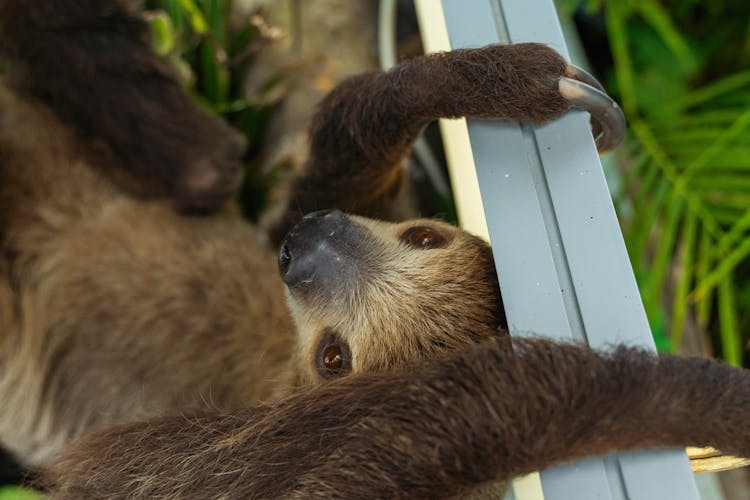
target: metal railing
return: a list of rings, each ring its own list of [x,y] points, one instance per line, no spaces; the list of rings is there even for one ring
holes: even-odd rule
[[[622,342],[654,350],[652,337],[585,113],[573,111],[560,120],[540,128],[514,123],[453,121],[442,124],[459,216],[466,228],[491,240],[512,335],[535,335],[584,341],[596,348]],[[541,489],[546,500],[579,500],[583,499],[692,500],[699,498],[688,460],[683,450],[621,453],[542,471],[540,483],[533,478],[521,482],[515,490],[517,500],[537,499]],[[540,42],[550,45],[564,56],[568,55],[552,0],[422,0],[417,3],[425,46],[430,51],[482,46],[493,43]],[[485,219],[476,220],[483,204]]]

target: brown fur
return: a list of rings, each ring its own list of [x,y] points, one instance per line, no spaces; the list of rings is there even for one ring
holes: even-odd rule
[[[197,407],[231,408],[270,397],[286,375],[294,334],[284,301],[282,284],[273,268],[274,252],[260,233],[232,214],[203,217],[179,215],[168,202],[136,200],[117,189],[82,159],[72,132],[39,106],[23,102],[5,90],[0,91],[5,126],[0,129],[0,146],[3,152],[0,198],[4,218],[5,288],[0,339],[0,440],[26,462],[38,462],[86,431],[119,422]]]
[[[643,351],[621,347],[609,354],[600,354],[588,348],[539,340],[513,340],[514,356],[505,342],[493,340],[465,349],[447,358],[398,374],[352,376],[285,399],[277,403],[223,415],[182,416],[122,427],[83,440],[46,473],[55,498],[274,498],[444,498],[464,494],[490,481],[505,480],[561,462],[620,449],[694,445],[711,445],[742,456],[750,456],[750,435],[746,423],[750,413],[750,373],[704,359],[657,358]]]
[[[95,164],[119,183],[142,195],[170,195],[189,208],[209,209],[215,207],[233,193],[238,184],[240,171],[240,156],[244,148],[243,139],[218,119],[194,104],[181,88],[170,67],[151,50],[148,27],[132,6],[138,2],[90,0],[73,1],[3,0],[0,4],[0,54],[12,67],[12,78],[18,88],[53,107],[65,121],[75,126],[77,136],[88,141],[87,153],[95,158]]]
[[[430,119],[461,114],[455,100],[476,117],[558,116],[565,109],[553,83],[565,64],[553,51],[542,46],[495,47],[417,59],[394,71],[353,78],[338,88],[322,103],[313,127],[310,162],[293,183],[281,220],[267,223],[270,243],[261,229],[247,224],[230,209],[205,218],[176,213],[168,200],[144,200],[132,197],[133,186],[109,170],[124,167],[135,182],[149,187],[154,179],[139,168],[155,159],[139,149],[118,157],[114,167],[97,154],[103,143],[117,152],[134,140],[180,164],[184,145],[172,135],[177,123],[191,141],[190,158],[209,158],[224,146],[202,143],[203,128],[190,125],[204,114],[178,90],[177,83],[145,47],[139,20],[119,2],[22,2],[2,0],[4,50],[11,70],[10,87],[0,90],[0,198],[4,259],[0,372],[0,441],[26,463],[38,463],[81,435],[113,424],[200,408],[237,409],[288,391],[297,381],[321,382],[310,358],[323,331],[332,327],[351,350],[354,371],[389,369],[496,334],[504,321],[489,248],[481,241],[444,224],[420,221],[393,226],[365,219],[355,219],[379,244],[351,257],[362,262],[369,252],[384,263],[370,285],[342,287],[349,298],[323,308],[293,299],[292,310],[299,326],[298,348],[275,263],[275,243],[305,211],[332,206],[369,215],[381,210],[400,179],[399,163],[417,130]],[[450,246],[423,252],[397,242],[397,234],[410,224],[428,223],[451,236]],[[438,100],[417,102],[414,88],[427,78]],[[134,128],[117,119],[143,107],[144,123]],[[134,70],[139,64],[110,62],[113,52],[126,61],[145,61],[146,74]],[[157,184],[155,188],[182,200],[183,191]],[[479,93],[469,85],[486,77],[492,84]],[[544,112],[533,111],[536,102],[558,102]],[[205,125],[221,135],[224,127],[209,119]],[[93,81],[87,59],[97,64]],[[473,90],[469,103],[458,98]],[[502,100],[517,91],[525,97]],[[148,138],[136,134],[143,128],[150,130]],[[360,123],[375,118],[370,128]]]
[[[203,407],[239,408],[288,390],[294,379],[318,381],[311,367],[293,358],[295,338],[275,264],[276,256],[261,233],[231,211],[206,218],[178,214],[165,202],[136,200],[120,191],[79,158],[71,131],[38,106],[22,102],[6,91],[0,95],[7,125],[0,132],[4,155],[0,196],[5,215],[5,250],[9,257],[0,356],[0,434],[2,442],[26,462],[35,463],[61,449],[68,441],[86,432],[116,423]],[[379,242],[379,254],[386,264],[381,278],[347,307],[324,308],[293,306],[299,324],[299,346],[312,348],[325,327],[335,327],[352,346],[355,371],[389,369],[406,361],[494,334],[502,321],[498,290],[487,245],[439,221],[425,221],[453,236],[450,245],[438,253],[409,249],[397,243],[396,235],[407,226],[357,219]],[[393,314],[385,319],[379,311],[386,306]],[[467,272],[451,277],[454,266]],[[389,294],[377,294],[377,286],[384,286]],[[35,165],[31,173],[23,166]]]
[[[265,224],[274,240],[279,240],[299,215],[298,209],[305,211],[334,207],[368,216],[383,215],[401,179],[400,163],[415,138],[426,124],[439,118],[466,117],[478,119],[502,118],[543,123],[560,116],[568,107],[557,90],[557,80],[565,71],[565,62],[553,50],[538,44],[522,44],[513,46],[494,46],[416,58],[390,71],[355,76],[344,81],[321,102],[310,129],[310,155],[302,176],[292,180],[290,188],[293,200],[280,218],[267,220]]]
[[[123,496],[132,493],[190,496],[200,482],[202,496],[297,495],[381,491],[385,494],[448,494],[556,461],[631,445],[726,444],[742,430],[719,426],[710,435],[668,419],[660,433],[633,443],[606,435],[621,428],[626,434],[654,417],[647,400],[627,415],[616,396],[639,403],[627,381],[633,379],[682,414],[692,386],[677,383],[696,362],[657,362],[643,353],[617,354],[610,362],[582,348],[521,342],[525,355],[509,359],[496,341],[420,370],[413,363],[503,335],[504,317],[489,247],[476,238],[438,221],[420,220],[392,224],[334,212],[317,216],[337,219],[347,231],[321,231],[309,217],[288,234],[287,244],[306,226],[321,248],[334,250],[341,263],[314,261],[321,271],[287,288],[288,310],[276,266],[276,245],[306,211],[335,207],[361,215],[388,214],[389,201],[401,181],[399,164],[419,128],[437,117],[510,118],[548,122],[567,109],[554,84],[566,65],[556,53],[541,45],[497,46],[419,58],[389,72],[354,77],[341,84],[321,104],[311,129],[310,160],[291,185],[280,215],[267,217],[263,228],[246,224],[231,207],[203,218],[174,211],[170,197],[184,206],[208,208],[229,193],[238,149],[232,134],[187,99],[162,63],[147,49],[141,22],[123,2],[0,0],[0,35],[13,78],[0,91],[0,216],[3,254],[0,271],[0,442],[28,464],[47,460],[78,437],[109,426],[154,417],[217,411],[223,415],[170,419],[119,429],[82,444],[46,476],[53,486],[71,497]],[[735,382],[718,414],[698,413],[700,422],[745,414],[744,374],[711,365],[707,374]],[[323,385],[322,355],[331,341],[345,359],[333,377],[349,379],[263,407],[246,409],[303,385]],[[572,412],[566,393],[578,404],[597,404],[571,430],[582,442],[573,448],[556,417]],[[407,229],[426,225],[441,238],[440,246],[424,249],[409,243]],[[672,379],[673,400],[651,380],[633,378],[649,366],[661,366]],[[622,366],[624,382],[602,376]],[[518,443],[537,430],[530,450]],[[166,195],[167,199],[143,200],[133,194]],[[706,383],[694,395],[707,398]],[[402,374],[360,376],[363,372]],[[571,375],[557,383],[558,372]]]

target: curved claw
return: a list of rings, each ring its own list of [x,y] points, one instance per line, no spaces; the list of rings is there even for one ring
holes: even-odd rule
[[[606,92],[602,84],[592,75],[583,69],[575,65],[568,63],[564,72],[564,76],[580,81],[589,85],[603,92]]]
[[[626,125],[624,115],[617,103],[602,91],[587,83],[568,77],[561,77],[558,81],[559,92],[572,106],[587,111],[591,114],[597,149],[601,153],[611,150],[619,144],[624,136]]]

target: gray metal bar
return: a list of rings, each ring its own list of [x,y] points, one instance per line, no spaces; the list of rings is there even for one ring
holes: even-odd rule
[[[598,348],[622,341],[654,349],[651,335],[589,127],[586,114],[573,112],[552,124],[535,129],[527,125],[504,123],[468,122],[469,134],[511,332],[515,335],[542,335],[557,338],[583,340]],[[629,453],[585,460],[576,464],[556,468],[541,473],[545,499],[589,499],[690,500],[699,498],[685,452],[671,451]],[[452,48],[480,46],[492,43],[534,41],[547,43],[568,57],[552,0],[441,0]]]

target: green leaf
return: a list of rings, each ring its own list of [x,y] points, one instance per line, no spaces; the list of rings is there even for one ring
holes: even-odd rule
[[[722,280],[718,288],[718,298],[720,326],[720,334],[723,357],[727,363],[736,366],[742,366],[742,343],[738,325],[735,303],[735,292],[732,282],[732,275],[727,275]]]
[[[697,106],[711,101],[744,87],[750,85],[750,70],[745,70],[718,80],[702,88],[685,95],[672,104],[673,108],[682,110]]]
[[[671,51],[686,74],[690,74],[696,70],[698,65],[697,60],[690,48],[686,40],[673,24],[668,14],[659,3],[642,1],[634,3],[636,9],[659,35],[665,44]]]
[[[652,263],[650,276],[649,276],[643,298],[647,313],[651,316],[656,310],[661,309],[662,294],[669,265],[674,253],[674,247],[681,221],[685,212],[685,204],[683,199],[672,194],[668,199],[667,213],[663,225],[659,228],[655,256]]]
[[[648,176],[640,189],[634,201],[635,213],[630,230],[628,234],[629,249],[634,258],[639,258],[645,254],[646,245],[655,227],[655,221],[660,214],[662,205],[669,192],[669,185],[667,181],[655,174],[652,176]],[[651,178],[656,185],[651,189]]]
[[[698,283],[693,293],[696,300],[702,300],[712,288],[726,281],[736,266],[745,260],[750,254],[750,238],[746,238],[733,251],[722,257],[718,266]]]
[[[705,232],[702,231],[699,242],[699,246],[695,268],[695,278],[699,281],[705,278],[708,274],[714,262],[711,237]],[[696,304],[696,318],[700,327],[706,330],[708,326],[712,311],[713,297],[713,290],[709,290],[703,297],[699,298],[693,296],[693,300]]]
[[[748,208],[743,215],[736,222],[731,228],[718,242],[712,256],[716,258],[727,253],[742,237],[747,230],[750,229],[750,208]]]
[[[666,332],[664,315],[662,309],[657,309],[652,312],[648,319],[652,332],[652,336],[658,352],[669,352],[671,347],[669,339]]]
[[[715,157],[722,152],[726,151],[729,144],[743,134],[747,129],[750,124],[750,109],[737,118],[733,124],[727,129],[719,134],[709,146],[684,169],[683,176],[689,176],[691,172],[703,168]]]
[[[208,24],[201,11],[193,0],[178,0],[180,6],[184,11],[186,13],[192,29],[196,34],[204,34],[208,32]]]
[[[637,102],[635,81],[632,62],[628,45],[628,38],[626,22],[630,12],[629,3],[617,1],[609,3],[605,13],[606,25],[615,66],[615,75],[622,101],[622,108],[627,115],[634,115],[637,109]]]
[[[153,48],[160,55],[165,56],[171,53],[174,49],[176,45],[176,35],[170,17],[164,12],[154,12],[149,19],[149,23],[151,31]]]
[[[16,486],[2,486],[0,489],[0,500],[43,500],[45,496],[33,490]]]
[[[226,2],[218,0],[208,0],[205,8],[208,21],[209,37],[200,44],[201,67],[201,85],[205,96],[213,106],[222,106],[228,98],[230,78],[226,63],[227,55],[224,48],[226,41],[225,29],[226,17]]]
[[[698,222],[695,214],[688,212],[683,229],[679,246],[681,254],[678,263],[679,273],[676,284],[672,312],[671,339],[671,350],[678,353],[682,344],[683,332],[688,312],[689,297],[690,287],[692,283],[695,268],[694,264],[697,228]]]

